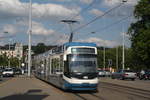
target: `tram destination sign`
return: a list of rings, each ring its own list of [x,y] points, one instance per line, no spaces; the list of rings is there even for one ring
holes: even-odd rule
[[[71,51],[73,53],[90,53],[94,54],[95,53],[95,49],[93,48],[72,48]]]

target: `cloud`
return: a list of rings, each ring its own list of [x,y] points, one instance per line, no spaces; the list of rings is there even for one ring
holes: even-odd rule
[[[7,32],[9,34],[16,34],[18,31],[17,27],[13,26],[15,25],[10,24],[6,24],[3,28],[3,30],[2,28],[3,32]]]
[[[7,33],[11,35],[12,34],[16,34],[20,32],[21,33],[27,33],[23,31],[25,30],[22,30],[22,27],[24,27],[28,28],[28,22],[26,20],[22,20],[18,21],[15,25],[13,24],[8,24],[4,25],[1,33],[5,34],[2,32],[9,32]],[[48,36],[46,35],[56,34],[57,32],[52,29],[49,29],[45,28],[43,24],[35,21],[32,21],[32,34],[35,35],[41,35]]]
[[[105,14],[101,11],[97,9],[93,9],[88,12],[97,16],[99,16]]]
[[[44,19],[45,18],[49,19],[59,17],[66,17],[77,14],[79,11],[79,9],[71,9],[59,4],[43,4],[33,3],[32,6],[33,18],[40,18]],[[18,0],[0,0],[0,16],[4,18],[5,16],[5,18],[10,17],[28,17],[29,11],[29,5],[30,4],[21,2]]]
[[[123,0],[103,0],[102,3],[103,5],[108,6],[115,6],[121,3],[122,3]],[[127,0],[126,5],[132,6],[136,5],[139,0]]]
[[[117,42],[108,40],[104,40],[100,38],[95,37],[91,37],[85,40],[80,40],[78,41],[85,42],[93,42],[97,44],[99,46],[113,47],[117,46],[118,45],[119,45]]]
[[[45,17],[43,18],[56,17],[67,17],[78,13],[79,12],[75,9],[70,9],[65,7],[61,5],[53,4],[33,4],[33,15],[34,13],[33,17],[43,17],[41,18]]]
[[[54,33],[56,34],[52,34],[48,36],[44,35],[46,36],[41,36],[37,35],[33,37],[32,38],[32,43],[36,44],[40,42],[42,42],[48,45],[61,45],[67,42],[68,42],[68,35],[63,34],[59,33]]]
[[[128,1],[119,7],[120,8],[115,9],[106,15],[108,17],[112,17],[110,18],[118,17],[116,18],[121,17],[132,15],[135,7],[134,7],[138,2],[140,0],[126,0]],[[110,9],[117,6],[122,3],[122,0],[102,0],[101,2],[101,6],[105,7],[109,9]]]
[[[4,41],[0,41],[0,45],[3,46],[7,43]],[[2,40],[1,37],[0,40]]]
[[[54,34],[58,33],[54,30],[52,29],[49,29],[45,28],[44,24],[40,23],[41,22],[32,21],[32,34],[35,35],[40,35],[41,37],[41,35],[45,36]],[[25,19],[18,19],[18,22],[17,20],[16,26],[25,27],[29,28],[28,27],[28,23],[29,24],[27,20]]]
[[[28,26],[29,24],[29,20],[24,18],[16,18],[15,23],[15,24],[21,26],[19,25],[24,26]]]
[[[129,38],[131,36],[125,32],[124,34],[123,32],[119,34],[121,35],[119,36],[123,37],[123,35],[127,38]]]
[[[80,2],[87,4],[89,4],[93,2],[93,0],[80,0]]]
[[[64,2],[69,2],[73,0],[53,0],[55,1]]]
[[[37,35],[50,35],[55,33],[55,31],[51,29],[48,29],[44,28],[44,26],[40,23],[33,21],[32,24],[33,28],[32,26],[32,34]]]
[[[69,36],[65,34],[55,34],[54,38],[55,36],[55,39],[52,44],[59,45],[61,45],[67,42],[68,42]]]

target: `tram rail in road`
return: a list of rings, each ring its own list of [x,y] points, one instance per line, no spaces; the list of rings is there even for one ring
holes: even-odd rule
[[[82,100],[108,100],[103,97],[103,96],[96,93],[91,92],[87,91],[89,92],[85,91],[87,92],[80,92],[76,93],[78,92],[74,93],[73,94]]]
[[[0,96],[2,100],[15,100],[19,97],[23,99],[20,100],[25,100],[24,97],[28,97],[30,99],[28,100],[33,100],[33,98],[37,98],[37,96],[44,96],[43,99],[34,99],[37,100],[77,100],[117,100],[150,100],[149,94],[150,96],[150,92],[149,90],[147,91],[126,86],[122,86],[121,84],[113,84],[105,82],[100,82],[98,87],[98,91],[100,92],[84,91],[76,91],[70,92],[72,91],[65,92],[61,89],[55,87],[40,80],[35,78],[36,77],[29,78],[23,77],[25,76],[21,76],[19,77],[15,77],[11,79],[8,79],[8,82],[7,80],[1,84],[0,85]],[[46,98],[45,96],[46,93]],[[9,98],[11,99],[8,99]],[[14,98],[16,99],[13,99]]]
[[[109,97],[109,94],[107,99],[106,95],[108,94],[105,94],[105,96],[103,95],[106,91],[102,93],[102,91],[105,90],[103,89],[108,90],[112,92],[114,91],[115,92],[121,93],[122,99],[125,100],[126,100],[125,97],[126,96],[131,97],[131,95],[133,100],[137,100],[136,98],[138,98],[138,100],[146,100],[150,100],[150,91],[148,90],[144,90],[136,88],[126,86],[114,84],[105,82],[100,82],[98,89],[99,91],[98,93],[88,92],[90,91],[86,92],[88,91],[83,92],[85,91],[81,92],[72,92],[72,94],[76,96],[79,100],[115,100],[115,96],[112,97],[114,98]]]
[[[98,87],[98,91],[100,92],[86,91],[72,91],[64,92],[66,94],[69,96],[69,95],[72,96],[78,100],[115,100],[115,94],[111,94],[113,95],[107,97],[107,93],[108,94],[110,93],[106,91],[114,92],[113,91],[119,94],[117,95],[121,95],[120,94],[122,95],[118,97],[123,98],[123,100],[129,100],[124,96],[129,96],[130,98],[130,95],[133,99],[131,100],[150,100],[150,91],[148,90],[144,90],[132,87],[116,84],[104,82],[100,82]],[[63,92],[63,91],[64,90],[55,87],[57,90]],[[52,84],[47,83],[50,85]],[[111,98],[112,97],[114,98]]]
[[[101,86],[104,88],[105,88],[119,92],[123,92],[123,93],[136,96],[141,97],[147,99],[149,99],[150,100],[150,91],[148,90],[140,89],[126,86],[115,84],[105,82],[101,82]]]

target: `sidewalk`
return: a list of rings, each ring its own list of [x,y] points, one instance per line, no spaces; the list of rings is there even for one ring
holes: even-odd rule
[[[0,85],[0,100],[62,100],[63,97],[66,100],[72,100],[70,99],[71,97],[67,95],[67,94],[62,91],[61,91],[58,89],[46,83],[35,78],[34,77],[30,78],[23,76],[17,76],[19,77],[15,77],[11,79],[6,82],[4,82],[1,84]]]
[[[140,80],[136,79],[135,81],[128,80],[124,80],[112,79],[109,77],[100,77],[99,80],[100,84],[102,82],[110,83],[118,85],[121,85],[134,88],[146,90],[150,91],[150,80]]]

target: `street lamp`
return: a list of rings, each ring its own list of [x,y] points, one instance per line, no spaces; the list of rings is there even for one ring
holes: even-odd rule
[[[32,27],[32,0],[30,0],[29,9],[29,26],[28,33],[29,37],[27,38],[29,38],[28,43],[28,75],[30,78],[31,72],[31,41]]]
[[[125,40],[124,37],[125,39],[124,35],[125,33],[123,31],[123,45],[122,43],[123,47],[122,51],[123,49],[122,54],[122,68],[124,71],[125,65],[124,66],[125,63],[125,49],[124,51],[125,47],[125,42],[124,44]]]
[[[123,38],[123,42],[122,46],[123,44],[122,55],[122,68],[124,71],[125,67],[125,49],[124,51],[125,47],[125,45],[124,41],[125,43],[124,38],[125,38],[124,35],[125,35],[124,30],[124,25],[122,26]],[[122,0],[123,3],[126,3],[128,1],[126,0]]]

